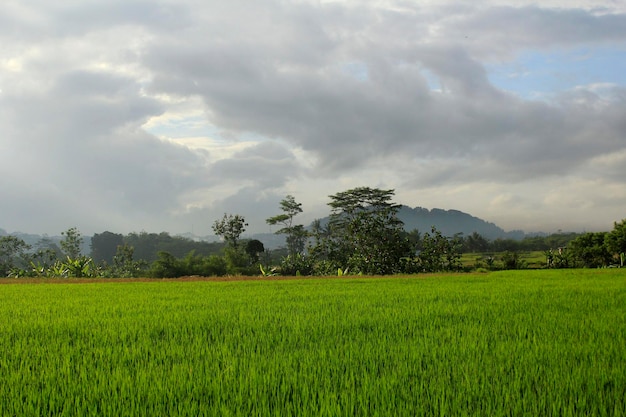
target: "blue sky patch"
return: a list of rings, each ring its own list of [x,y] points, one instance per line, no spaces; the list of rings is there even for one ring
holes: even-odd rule
[[[524,98],[534,98],[541,95],[561,92],[569,90],[578,86],[602,83],[606,83],[626,86],[626,48],[580,48],[566,51],[534,52],[525,52],[519,55],[517,60],[501,64],[487,64],[486,67],[491,83],[500,89],[512,92]]]

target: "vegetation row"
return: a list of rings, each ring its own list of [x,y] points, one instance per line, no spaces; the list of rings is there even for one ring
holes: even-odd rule
[[[197,242],[180,237],[172,237],[167,234],[132,233],[126,236],[109,232],[94,235],[91,241],[91,252],[89,256],[81,253],[82,237],[78,229],[71,228],[64,232],[60,247],[49,240],[43,240],[34,248],[15,236],[0,236],[0,276],[21,277],[25,276],[64,277],[174,277],[191,275],[210,276],[233,275],[337,275],[354,274],[381,275],[432,272],[538,268],[606,267],[624,265],[626,248],[626,219],[615,223],[613,231],[576,234],[564,234],[527,238],[521,241],[498,239],[489,241],[479,234],[444,236],[434,226],[428,231],[405,231],[397,215],[400,205],[392,203],[393,191],[360,187],[331,195],[329,221],[316,220],[309,229],[295,222],[295,217],[303,211],[301,205],[290,195],[280,202],[281,213],[266,220],[268,224],[279,226],[277,233],[285,236],[286,247],[269,252],[259,240],[246,240],[240,238],[248,225],[244,217],[238,214],[227,214],[213,223],[213,232],[222,238],[222,243]]]

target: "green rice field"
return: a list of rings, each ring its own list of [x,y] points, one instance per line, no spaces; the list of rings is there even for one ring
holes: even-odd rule
[[[608,416],[626,416],[626,270],[542,270],[450,275],[421,275],[409,277],[228,281],[177,281],[123,282],[112,279],[79,284],[39,282],[0,285],[0,416]],[[5,283],[21,282],[6,278]]]

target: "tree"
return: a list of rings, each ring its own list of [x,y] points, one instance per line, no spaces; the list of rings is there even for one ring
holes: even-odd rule
[[[54,262],[54,261],[63,257],[63,253],[59,247],[51,238],[45,235],[35,244],[36,255],[35,256],[44,262],[49,264]]]
[[[81,254],[81,247],[83,239],[78,229],[73,227],[62,233],[63,237],[60,243],[64,255],[71,259],[77,259]]]
[[[503,269],[508,270],[519,269],[523,269],[527,267],[526,263],[521,259],[518,252],[512,251],[505,251],[501,256],[502,265]]]
[[[134,248],[134,259],[139,260],[144,260],[150,263],[158,259],[158,252],[163,251],[167,252],[180,259],[193,250],[199,255],[207,256],[213,254],[218,254],[223,250],[224,242],[197,242],[190,239],[179,236],[170,236],[167,232],[155,233],[148,233],[143,231],[139,233],[133,232],[124,237],[123,243]]]
[[[479,253],[487,251],[489,247],[489,243],[487,239],[477,232],[473,232],[473,233],[465,238],[464,245],[464,249],[468,252],[475,252]]]
[[[237,248],[239,238],[244,231],[246,226],[248,226],[243,216],[237,214],[235,215],[225,213],[221,220],[216,220],[213,225],[212,228],[216,235],[221,236],[228,244],[234,248]]]
[[[330,196],[331,200],[328,204],[331,209],[327,235],[316,234],[315,238],[321,243],[322,249],[313,253],[324,253],[329,260],[339,267],[348,269],[353,273],[376,274],[388,274],[401,272],[402,258],[414,256],[414,249],[403,230],[403,222],[396,216],[400,206],[391,201],[395,190],[384,190],[366,187],[359,187],[335,194]]]
[[[443,236],[441,232],[432,225],[430,233],[425,233],[422,239],[422,246],[418,257],[422,271],[427,272],[453,271],[461,269],[460,254],[461,243],[457,237],[451,239]]]
[[[137,277],[141,272],[142,268],[146,265],[146,261],[136,261],[133,259],[134,255],[134,247],[125,244],[121,244],[117,246],[115,255],[113,255],[111,272],[114,277],[124,278],[133,277]]]
[[[608,234],[606,238],[606,245],[610,253],[620,259],[620,265],[623,267],[626,250],[626,219],[623,219],[620,223],[614,222],[614,229],[610,232]]]
[[[157,260],[153,262],[150,272],[149,272],[151,276],[158,278],[173,278],[183,276],[184,272],[181,263],[178,259],[168,252],[163,251],[159,251],[157,255],[158,256]]]
[[[251,239],[246,244],[246,252],[250,257],[253,263],[259,263],[259,254],[264,252],[265,250],[264,246],[262,242],[256,239]]]
[[[608,234],[607,232],[588,232],[579,236],[569,243],[568,249],[579,266],[590,268],[595,268],[609,265],[612,259],[612,254],[607,248],[606,242]],[[550,254],[553,258],[557,255],[551,250]]]
[[[296,215],[302,212],[301,203],[297,203],[292,195],[288,195],[280,202],[280,206],[283,213],[267,219],[266,222],[271,225],[281,224],[283,227],[274,233],[279,234],[285,234],[288,251],[291,256],[303,252],[307,236],[307,234],[302,225],[293,225],[293,220]]]
[[[16,268],[23,267],[27,264],[27,252],[32,248],[23,240],[14,236],[9,235],[0,237],[0,276],[7,276],[13,272]]]
[[[104,262],[111,264],[118,250],[119,246],[123,245],[123,235],[106,231],[100,234],[94,234],[91,240],[91,256],[95,262]]]

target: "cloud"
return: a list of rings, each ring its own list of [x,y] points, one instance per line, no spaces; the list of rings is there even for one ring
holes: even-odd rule
[[[603,147],[576,139],[584,136],[603,119],[611,136],[618,133],[601,109],[585,115],[576,111],[576,103],[563,97],[560,105],[523,101],[499,91],[489,83],[484,65],[467,53],[472,50],[450,41],[431,44],[412,38],[402,39],[401,47],[395,46],[383,32],[367,31],[371,27],[395,28],[394,17],[404,23],[406,16],[386,13],[360,13],[358,18],[347,23],[362,25],[352,29],[367,39],[368,48],[363,48],[361,37],[345,38],[337,44],[337,15],[346,17],[349,13],[338,13],[329,25],[323,21],[323,10],[313,10],[313,17],[308,18],[320,27],[313,32],[308,25],[283,25],[269,13],[263,13],[247,31],[249,38],[235,37],[231,44],[223,40],[188,46],[159,44],[148,55],[147,61],[156,73],[153,89],[171,94],[200,94],[210,111],[213,123],[234,131],[252,131],[270,137],[280,138],[316,155],[321,169],[332,175],[351,169],[359,169],[382,157],[394,158],[411,153],[416,157],[474,155],[478,153],[503,163],[493,165],[498,169],[517,170],[506,177],[525,177],[530,163],[534,165],[533,175],[561,174],[567,167],[559,162],[567,154],[584,155],[607,151]],[[572,21],[562,30],[565,43],[568,31],[581,19],[606,30],[604,20],[620,20],[619,16],[596,16],[584,11],[562,13],[532,8],[504,8],[476,14],[475,19],[465,19],[465,26],[494,28],[515,18],[518,27],[527,15],[536,17],[525,29],[532,28],[536,19],[547,25],[564,17]],[[262,48],[268,37],[259,32],[268,28],[271,21],[276,24],[273,33],[290,32],[290,40],[281,45],[271,41],[271,48]],[[301,52],[290,47],[294,41],[304,48],[311,44],[312,33],[326,41],[317,41],[311,53],[317,58],[302,65]],[[338,58],[348,65],[360,64],[361,75],[353,78],[337,65]],[[443,93],[432,91],[421,69],[426,69],[440,81]],[[617,24],[613,29],[597,37],[610,39],[621,34]],[[544,36],[555,39],[555,35],[548,31]],[[290,13],[298,19],[305,14]],[[260,45],[263,55],[252,45]],[[492,21],[491,27],[483,19]]]
[[[4,159],[0,174],[12,180],[0,186],[5,196],[0,208],[16,226],[65,229],[74,218],[97,232],[111,223],[120,228],[183,230],[250,203],[261,224],[286,193],[296,194],[311,207],[323,207],[329,194],[363,184],[397,189],[409,205],[441,205],[499,219],[515,228],[515,216],[528,216],[528,224],[542,212],[558,211],[552,188],[560,179],[571,193],[578,184],[600,204],[583,205],[564,196],[563,201],[580,208],[567,213],[582,223],[593,209],[613,217],[624,198],[600,198],[624,184],[619,172],[624,148],[626,89],[620,79],[595,72],[579,78],[586,82],[562,89],[520,93],[504,90],[493,83],[493,66],[515,67],[520,56],[529,51],[560,59],[556,52],[600,48],[618,53],[626,48],[626,14],[609,1],[592,8],[554,0],[541,7],[505,0],[477,4],[383,1],[374,2],[242,1],[219,2],[118,0],[111,2],[10,3],[0,11],[0,41],[7,47],[0,51],[0,150]],[[530,59],[517,67],[538,78],[542,73]],[[620,57],[607,53],[602,59],[619,66]],[[45,198],[45,207],[34,204]]]
[[[182,195],[190,190],[202,186],[208,172],[204,155],[145,133],[138,127],[148,118],[163,111],[159,103],[140,94],[140,88],[134,80],[113,74],[84,71],[69,71],[52,81],[49,90],[31,92],[27,95],[5,92],[0,103],[3,115],[0,131],[5,140],[3,144],[5,160],[0,171],[22,186],[3,186],[3,210],[19,211],[21,207],[28,206],[36,225],[47,231],[51,224],[59,224],[62,230],[73,225],[72,219],[83,224],[106,226],[109,217],[126,217],[134,221],[123,222],[128,225],[144,216],[159,217],[176,208]]]
[[[506,56],[511,53],[530,48],[544,50],[561,46],[566,47],[607,43],[617,41],[621,43],[626,35],[626,14],[618,13],[603,14],[583,9],[549,8],[534,6],[514,7],[508,6],[485,8],[475,6],[474,10],[461,16],[456,15],[454,25],[446,25],[446,37],[466,38],[469,51],[484,56]]]
[[[295,155],[284,146],[275,142],[262,142],[245,148],[229,158],[219,160],[211,165],[209,174],[215,184],[223,183],[240,185],[247,184],[254,185],[257,189],[276,188],[283,186],[289,179],[297,176],[300,172]]]

